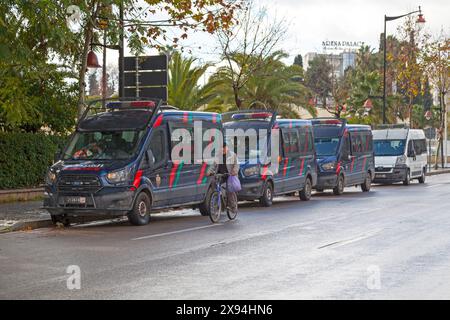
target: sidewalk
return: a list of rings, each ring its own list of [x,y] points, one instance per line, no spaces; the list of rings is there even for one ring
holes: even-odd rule
[[[25,229],[32,229],[51,225],[50,214],[45,210],[41,208],[43,203],[41,199],[37,201],[25,201],[6,203],[0,203],[0,232],[13,231]]]
[[[5,203],[0,203],[0,233],[4,232],[22,230],[28,230],[50,226],[52,225],[49,214],[46,210],[42,209],[42,200],[37,201],[28,201]],[[434,170],[434,169],[427,173],[428,176],[443,174],[450,174],[450,168]]]

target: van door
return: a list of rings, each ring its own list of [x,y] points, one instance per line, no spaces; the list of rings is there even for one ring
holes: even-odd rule
[[[166,126],[162,126],[152,131],[148,148],[152,153],[154,158],[153,160],[154,164],[151,168],[146,164],[145,158],[142,167],[144,177],[150,178],[153,195],[153,207],[163,207],[168,205],[170,201],[170,195],[168,175],[170,168],[167,161],[168,159],[168,146],[166,130]]]
[[[285,175],[287,171],[288,166],[288,162],[289,160],[284,152],[286,147],[285,146],[286,143],[284,137],[283,129],[280,129],[281,132],[279,136],[280,141],[279,144],[279,152],[278,167],[277,172],[275,172],[273,176],[274,182],[274,194],[277,194],[284,193],[286,188],[285,187]]]
[[[427,156],[428,158],[426,139],[416,139],[418,140],[414,140],[414,147],[416,152],[417,170],[417,176],[421,176],[424,169],[427,165]]]
[[[350,136],[347,130],[342,137],[341,143],[341,147],[338,161],[340,162],[341,166],[341,170],[343,171],[346,178],[346,182],[350,181],[351,177],[351,169],[352,163],[354,159],[352,152],[350,137]]]
[[[350,132],[350,136],[352,148],[352,155],[350,164],[350,168],[346,185],[353,185],[361,183],[364,181],[364,177],[362,173],[362,165],[364,157],[363,148],[363,140],[361,132]]]
[[[420,169],[418,169],[418,165],[417,156],[414,145],[414,141],[415,140],[411,139],[408,141],[407,150],[407,165],[410,171],[410,176],[413,177],[417,176],[421,174],[421,171],[418,175],[417,171]]]
[[[282,129],[283,144],[284,152],[284,156],[281,168],[282,180],[281,184],[284,192],[290,192],[297,191],[303,188],[303,186],[305,179],[304,175],[299,175],[300,167],[302,162],[300,148],[300,137],[298,128],[290,128],[288,129]],[[305,160],[303,157],[303,161]]]
[[[198,195],[197,192],[197,180],[200,173],[201,163],[194,163],[194,129],[192,124],[188,124],[173,122],[169,122],[169,126],[171,146],[171,151],[176,146],[180,147],[182,142],[186,143],[184,147],[180,149],[180,153],[176,154],[181,158],[177,159],[170,159],[169,161],[171,169],[169,173],[169,188],[171,196],[170,205],[180,205],[195,202]],[[174,135],[175,130],[181,129],[191,137],[184,141],[178,134]]]

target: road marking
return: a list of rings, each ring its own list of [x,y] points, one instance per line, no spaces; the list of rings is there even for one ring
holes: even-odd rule
[[[136,240],[140,240],[153,238],[176,234],[188,232],[203,229],[218,226],[224,224],[222,223],[215,223],[217,224],[213,224],[205,226],[196,227],[179,230],[175,231],[156,234],[145,236],[134,238],[130,239],[133,241]]]
[[[439,184],[429,185],[424,188],[431,188],[439,186],[444,185],[444,183],[437,183]]]
[[[318,249],[322,249],[324,248],[331,247],[335,248],[339,247],[356,242],[362,240],[369,238],[381,232],[384,229],[378,229],[369,232],[350,239],[343,240],[332,242],[322,246],[318,247]]]

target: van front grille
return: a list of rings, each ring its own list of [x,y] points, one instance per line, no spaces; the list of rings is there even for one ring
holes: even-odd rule
[[[100,182],[97,176],[91,175],[62,175],[59,179],[57,184],[59,191],[79,191],[94,192],[98,190],[101,186]]]

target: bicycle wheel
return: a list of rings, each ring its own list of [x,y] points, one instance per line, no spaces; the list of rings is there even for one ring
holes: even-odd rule
[[[210,205],[210,219],[213,223],[217,223],[220,219],[222,208],[221,198],[218,192],[216,191],[215,190],[211,196]]]
[[[237,215],[237,211],[233,213],[234,212],[231,212],[227,207],[227,215],[230,220],[232,220],[236,219]]]

